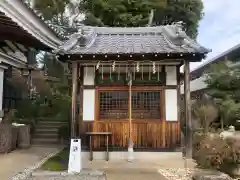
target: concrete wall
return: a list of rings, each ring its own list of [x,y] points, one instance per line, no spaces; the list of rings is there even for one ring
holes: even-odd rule
[[[193,92],[198,90],[205,89],[207,86],[205,82],[204,83],[205,78],[203,76],[201,77],[196,79],[190,82],[190,91]],[[184,94],[184,84],[182,84],[180,88],[181,95],[182,94]]]

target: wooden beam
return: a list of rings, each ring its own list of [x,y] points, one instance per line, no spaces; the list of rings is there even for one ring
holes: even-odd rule
[[[191,110],[191,103],[190,86],[190,65],[189,61],[185,60],[184,63],[184,94],[185,110],[185,114],[184,112],[186,124],[186,134],[185,138],[186,142],[186,158],[191,159],[192,157],[192,127]]]
[[[76,108],[77,92],[77,88],[78,82],[77,84],[78,76],[78,64],[75,62],[73,62],[72,65],[72,110],[71,127],[71,138],[75,138],[76,136]]]
[[[28,51],[25,47],[24,45],[17,43],[16,44],[16,45],[20,50],[26,52],[24,51]]]
[[[9,40],[5,40],[5,43],[10,47],[13,52],[15,52],[19,51],[17,47],[10,41]],[[21,52],[21,51],[20,50],[20,52]]]
[[[103,61],[109,61],[111,62],[114,58],[118,61],[126,61],[126,59],[133,61],[140,61],[138,62],[145,61],[158,61],[163,60],[170,63],[171,61],[175,62],[178,61],[180,65],[182,63],[184,59],[191,59],[191,62],[199,62],[203,59],[205,55],[203,54],[197,53],[199,54],[187,53],[182,54],[180,53],[170,53],[172,54],[164,53],[141,53],[143,54],[138,53],[128,54],[129,53],[121,54],[114,53],[108,54],[96,53],[94,54],[66,54],[62,55],[60,54],[56,54],[60,57],[58,59],[61,61],[67,61],[65,60],[72,61],[78,61],[83,62],[96,61],[94,62]],[[129,56],[131,55],[132,57]]]

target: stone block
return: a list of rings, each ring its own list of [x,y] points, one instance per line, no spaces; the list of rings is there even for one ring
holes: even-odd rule
[[[12,150],[16,148],[17,140],[18,128],[13,126],[10,124],[0,124],[0,153],[8,153],[12,151]]]
[[[28,125],[24,125],[22,126],[18,126],[19,129],[18,134],[18,141],[17,143],[19,148],[29,148],[30,146],[31,139],[30,132],[30,126]]]
[[[197,171],[193,174],[192,179],[193,180],[232,180],[232,178],[228,175],[224,173],[218,171],[210,170],[200,170],[198,171]]]

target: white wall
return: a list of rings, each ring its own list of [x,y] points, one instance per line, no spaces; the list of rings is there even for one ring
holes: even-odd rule
[[[84,89],[83,92],[83,121],[92,121],[94,120],[95,104],[95,89]]]
[[[166,121],[177,121],[178,119],[178,105],[177,101],[178,97],[176,96],[178,96],[177,89],[165,89],[165,107],[166,117]]]
[[[177,85],[177,70],[176,66],[167,66],[165,67],[166,73],[166,85]]]
[[[95,68],[93,67],[84,67],[84,79],[83,84],[86,85],[94,85],[95,72]]]
[[[84,89],[83,92],[83,121],[92,121],[94,120],[95,104],[95,89]],[[84,77],[83,84],[86,85],[94,85],[95,72],[95,68],[93,67],[84,67]]]

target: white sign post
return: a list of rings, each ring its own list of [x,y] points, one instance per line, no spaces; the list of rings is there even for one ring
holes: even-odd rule
[[[80,172],[82,168],[81,159],[81,139],[71,139],[70,151],[69,156],[68,173],[78,173]]]

